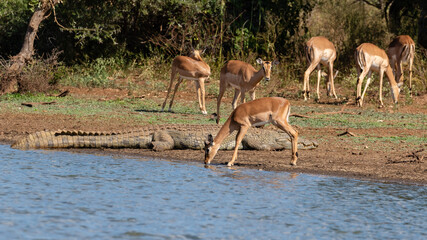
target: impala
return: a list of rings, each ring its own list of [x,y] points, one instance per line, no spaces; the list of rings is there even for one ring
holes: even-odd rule
[[[389,59],[391,67],[395,75],[397,82],[403,84],[403,69],[402,67],[403,63],[407,63],[409,66],[409,89],[412,96],[412,67],[415,54],[415,44],[411,37],[407,35],[402,35],[395,38],[390,44],[387,52]]]
[[[261,69],[257,71],[251,64],[247,63],[237,60],[230,60],[222,67],[220,75],[220,83],[219,94],[217,100],[217,117],[216,121],[219,125],[220,117],[220,108],[221,100],[227,88],[232,86],[235,90],[234,98],[232,102],[232,106],[233,110],[236,109],[237,102],[239,95],[243,104],[245,101],[245,93],[249,92],[251,101],[255,99],[255,88],[264,76],[266,81],[269,81],[270,77],[271,71],[272,66],[280,63],[277,61],[264,61],[260,58],[256,60],[257,64],[263,65]]]
[[[192,49],[192,53],[189,57],[185,56],[178,56],[173,60],[171,70],[171,75],[170,84],[167,93],[166,98],[162,106],[162,111],[163,111],[172,88],[173,82],[177,73],[179,74],[178,82],[176,83],[174,91],[169,106],[169,112],[171,109],[175,95],[183,79],[194,80],[196,88],[199,107],[203,114],[207,114],[205,103],[205,90],[204,83],[211,73],[209,65],[201,58],[200,54],[204,52],[197,50]]]
[[[292,165],[296,165],[298,155],[297,151],[298,133],[288,122],[290,111],[290,104],[288,100],[278,97],[268,97],[255,100],[239,105],[231,114],[214,139],[210,134],[205,145],[205,164],[209,164],[216,154],[223,140],[228,136],[235,131],[238,131],[236,137],[234,153],[231,161],[226,165],[232,166],[237,158],[238,148],[244,136],[249,128],[253,126],[261,126],[270,123],[284,131],[290,136],[292,144],[292,158],[290,164]]]
[[[384,71],[389,80],[391,87],[391,92],[394,103],[397,103],[400,90],[399,86],[396,82],[394,77],[393,72],[390,66],[388,57],[385,51],[374,45],[369,43],[364,43],[357,47],[355,54],[356,66],[358,74],[356,99],[356,103],[362,108],[364,96],[369,85],[370,84],[372,71],[375,71],[379,73],[380,82],[379,93],[379,99],[381,106],[383,106],[382,95],[382,87]],[[361,93],[362,85],[364,78],[368,73],[368,78],[364,89],[363,94]]]
[[[328,96],[332,96],[332,93],[336,99],[337,97],[335,91],[334,83],[334,79],[336,75],[333,77],[333,64],[336,58],[336,51],[334,45],[327,38],[320,36],[314,37],[307,41],[305,49],[306,49],[306,55],[309,65],[304,75],[304,83],[303,88],[304,100],[307,100],[307,98],[310,98],[310,94],[309,77],[313,70],[317,67],[318,71],[317,88],[317,95],[320,100],[320,93],[319,88],[321,76],[321,64],[328,67],[328,75],[327,92]]]

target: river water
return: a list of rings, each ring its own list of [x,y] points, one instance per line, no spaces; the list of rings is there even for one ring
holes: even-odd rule
[[[198,163],[174,162],[156,159],[132,159],[51,151],[22,151],[12,149],[5,145],[0,145],[0,239],[7,239],[427,239],[427,186],[392,184],[304,174],[294,174],[240,169],[234,170],[221,165],[207,168]]]

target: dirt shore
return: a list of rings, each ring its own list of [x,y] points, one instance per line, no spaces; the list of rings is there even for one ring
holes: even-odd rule
[[[346,129],[329,127],[320,128],[298,128],[300,135],[307,139],[316,139],[320,144],[318,148],[313,150],[299,150],[298,166],[289,166],[291,151],[260,151],[240,150],[236,163],[236,167],[243,167],[271,171],[280,171],[329,175],[360,179],[366,179],[378,181],[397,182],[427,185],[427,162],[426,155],[427,143],[416,144],[409,146],[401,144],[382,142],[388,146],[383,148],[376,142],[353,142],[351,135],[337,136]],[[99,120],[95,116],[82,119],[71,115],[48,115],[41,113],[24,114],[19,112],[13,113],[0,113],[0,141],[8,145],[29,133],[47,129],[54,130],[59,129],[94,130],[105,131],[129,129],[139,127],[137,122],[127,123],[115,119],[99,124]],[[191,150],[176,150],[157,152],[147,149],[102,149],[98,150],[72,150],[93,153],[113,155],[115,154],[128,155],[139,157],[144,156],[167,159],[176,159],[184,161],[193,161],[202,162],[204,152]],[[412,136],[425,138],[427,130],[407,129],[377,129],[351,129],[352,133],[357,135],[400,136]],[[219,151],[213,162],[215,164],[224,164],[231,159],[232,151]],[[406,108],[401,111],[418,113],[425,112],[426,97],[419,97],[419,105]]]

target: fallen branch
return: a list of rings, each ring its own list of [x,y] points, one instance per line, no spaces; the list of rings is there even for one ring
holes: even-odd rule
[[[422,163],[423,159],[424,159],[424,155],[421,155],[421,154],[424,150],[425,149],[422,149],[415,151],[405,157],[410,157],[415,158],[417,162]]]
[[[342,136],[346,135],[355,136],[353,137],[357,136],[355,133],[348,131],[348,128],[346,131],[337,135],[338,136]]]
[[[68,95],[69,94],[69,90],[67,90],[63,92],[56,96],[59,97],[64,97]]]
[[[35,105],[47,105],[56,104],[56,102],[54,101],[50,102],[46,102],[32,103],[21,103],[21,105],[29,107],[33,107]]]
[[[294,114],[290,114],[290,116],[292,116],[302,118],[312,118],[312,117],[304,115],[299,114],[295,114],[294,112]]]

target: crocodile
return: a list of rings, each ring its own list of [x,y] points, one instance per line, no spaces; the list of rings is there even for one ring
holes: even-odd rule
[[[45,131],[41,131],[29,134],[11,145],[12,148],[24,150],[33,149],[66,148],[134,148],[151,149],[158,151],[177,149],[190,149],[199,150],[203,149],[208,135],[217,133],[220,127],[217,125],[206,125],[167,124],[163,125],[150,125],[129,131],[117,132],[73,131],[67,130]],[[291,149],[291,143],[289,137],[283,132],[273,130],[256,128],[251,128],[247,133],[238,149],[267,150],[276,150]],[[236,133],[233,133],[225,139],[221,145],[220,149],[225,150],[234,150]],[[308,140],[300,138],[298,141],[298,149],[313,149],[318,147],[318,143],[313,140]]]

